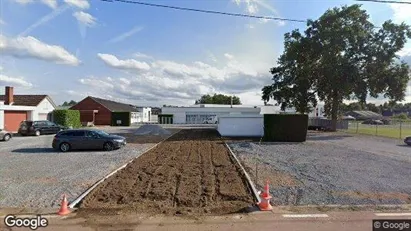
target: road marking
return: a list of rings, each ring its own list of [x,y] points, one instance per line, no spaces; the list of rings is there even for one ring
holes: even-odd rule
[[[376,216],[411,216],[411,213],[375,213]]]
[[[326,214],[283,214],[282,216],[285,218],[326,218],[329,216]]]

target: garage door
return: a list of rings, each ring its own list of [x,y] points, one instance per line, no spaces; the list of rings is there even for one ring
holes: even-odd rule
[[[38,115],[38,119],[41,120],[48,120],[48,114],[46,113],[39,113]]]
[[[4,128],[9,131],[13,132],[17,132],[20,124],[22,121],[27,120],[27,112],[25,111],[5,111],[4,116]]]

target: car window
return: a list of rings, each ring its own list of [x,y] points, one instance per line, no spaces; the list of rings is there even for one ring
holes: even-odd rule
[[[49,126],[55,126],[56,124],[52,122],[48,121],[45,123]]]
[[[86,137],[94,138],[98,138],[99,136],[96,132],[92,131],[87,131],[86,133]]]

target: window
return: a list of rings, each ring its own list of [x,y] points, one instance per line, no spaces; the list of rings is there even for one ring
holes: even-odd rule
[[[98,138],[99,136],[96,132],[92,131],[87,131],[86,133],[86,137],[93,138]]]
[[[82,137],[85,136],[85,132],[83,131],[72,131],[70,136],[78,137]]]

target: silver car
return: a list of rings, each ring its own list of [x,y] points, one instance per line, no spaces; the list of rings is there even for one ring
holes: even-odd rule
[[[12,133],[2,129],[0,129],[0,140],[5,141],[9,141],[12,137]]]

